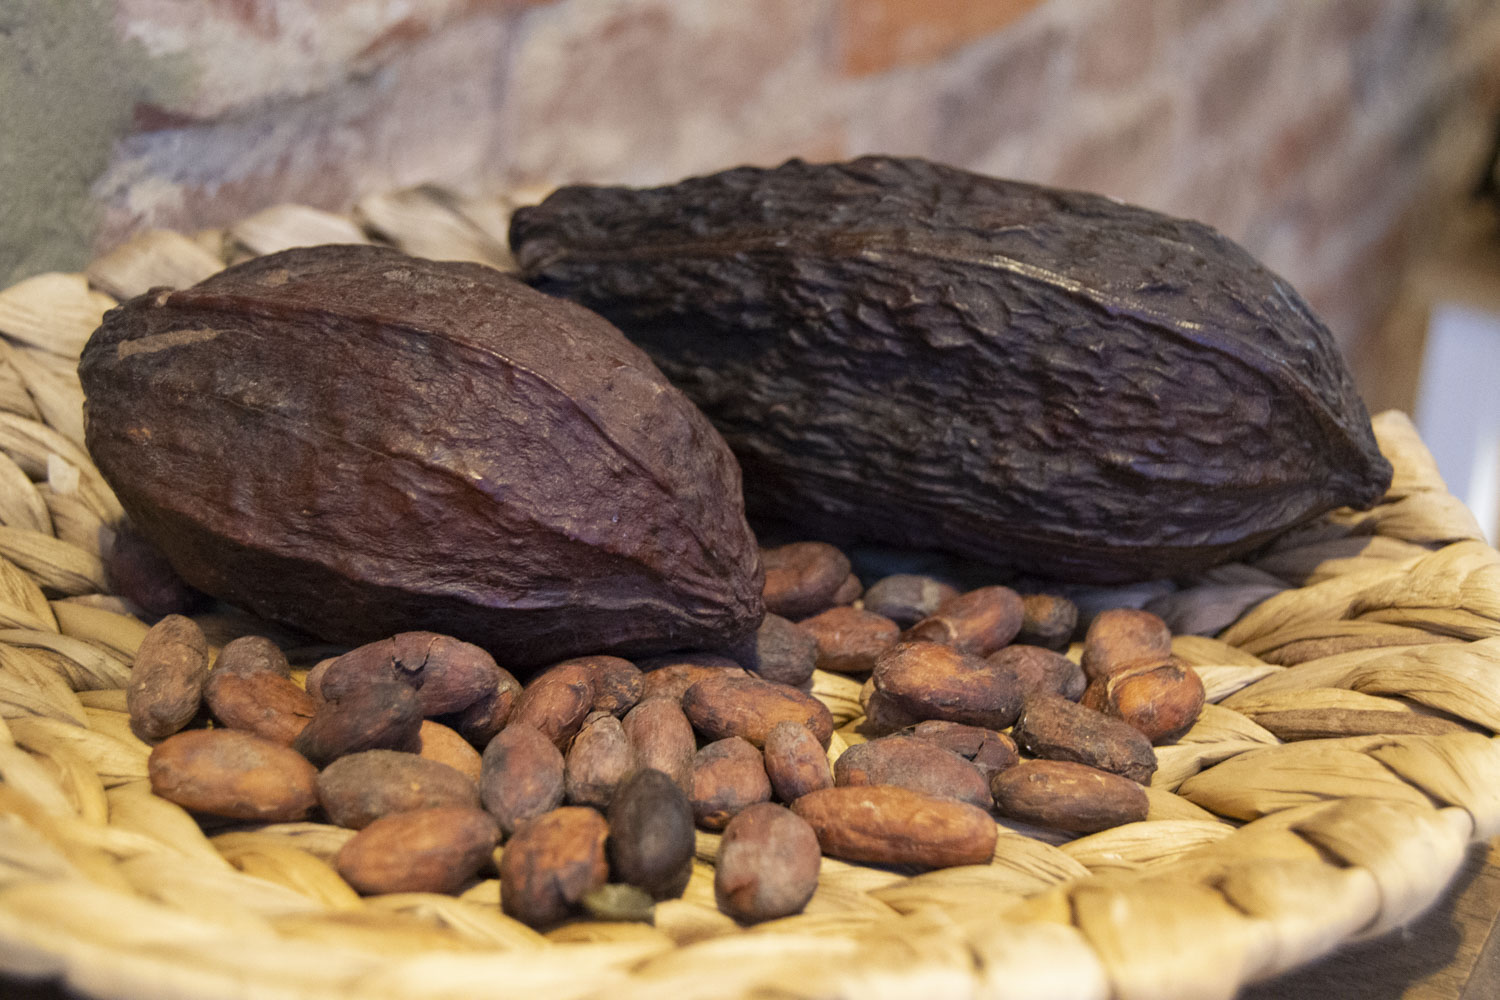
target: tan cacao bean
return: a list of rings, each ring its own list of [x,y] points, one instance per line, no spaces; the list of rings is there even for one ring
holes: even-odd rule
[[[1015,721],[1022,702],[1019,682],[1013,671],[948,645],[923,641],[900,643],[879,657],[872,675],[874,689],[916,720],[941,719],[996,729],[1008,727]]]
[[[825,750],[807,727],[797,722],[785,721],[773,726],[767,736],[763,750],[764,766],[776,797],[788,803],[812,791],[833,786],[834,780]]]
[[[1012,731],[1017,747],[1034,757],[1079,763],[1120,775],[1143,784],[1147,783],[1157,767],[1156,755],[1146,737],[1126,723],[1079,704],[1054,696],[1039,696],[1028,700]]]
[[[1019,680],[1023,698],[1041,694],[1057,695],[1076,702],[1082,695],[1088,681],[1081,667],[1061,654],[1035,645],[1013,644],[999,650],[987,657],[987,661],[1001,666],[1013,672]]]
[[[565,779],[565,760],[552,741],[534,727],[513,722],[492,740],[483,753],[480,790],[483,808],[495,818],[502,832],[508,836],[523,822],[556,808],[563,799]]]
[[[461,806],[476,810],[480,808],[478,787],[468,777],[447,765],[425,759],[415,754],[388,750],[372,750],[340,757],[317,776],[318,800],[333,823],[346,828],[361,829],[387,814],[446,806]]]
[[[317,705],[307,693],[288,677],[269,669],[246,672],[216,666],[210,673],[204,686],[204,700],[215,719],[228,728],[249,732],[287,746],[291,746],[316,713]]]
[[[1021,628],[1013,642],[1039,647],[1053,651],[1064,651],[1068,646],[1078,621],[1078,607],[1070,600],[1059,595],[1036,594],[1023,597],[1023,618]]]
[[[748,806],[730,820],[723,833],[715,863],[715,897],[719,909],[741,923],[753,923],[793,915],[804,909],[817,887],[822,855],[817,835],[809,823],[785,807],[766,802]]]
[[[669,775],[654,769],[639,770],[618,789],[607,813],[609,830],[607,849],[610,868],[616,880],[639,887],[658,899],[676,898],[682,894],[691,875],[695,844],[692,808],[688,797]]]
[[[1034,760],[1024,761],[992,778],[991,789],[998,811],[1003,815],[1032,824],[1077,833],[1091,833],[1146,819],[1149,799],[1141,785],[1124,777],[1069,761]]]
[[[150,628],[136,652],[126,696],[131,728],[135,735],[148,742],[156,742],[181,730],[193,720],[201,704],[203,687],[209,671],[207,642],[200,627],[192,619],[173,614],[163,618]]]
[[[795,721],[807,727],[824,747],[832,736],[832,718],[827,708],[820,701],[800,690],[754,677],[716,677],[697,682],[684,695],[683,708],[694,728],[708,740],[724,739],[730,736],[742,736],[757,747],[762,747],[769,732],[780,721]]]
[[[825,543],[808,541],[794,543],[761,550],[761,558],[765,573],[763,596],[768,612],[792,619],[803,618],[826,609],[834,604],[834,597],[850,575],[851,568],[848,558],[834,546]]]
[[[648,698],[627,713],[621,724],[635,752],[637,768],[652,769],[665,773],[675,782],[685,795],[689,795],[692,787],[692,765],[697,746],[692,726],[682,707],[675,701],[659,698]]]
[[[602,811],[607,809],[618,788],[636,769],[635,751],[621,721],[611,714],[605,713],[585,725],[574,739],[565,758],[565,798],[570,804],[591,806]]]
[[[356,891],[368,895],[406,892],[457,893],[478,874],[490,858],[499,836],[495,822],[488,814],[474,807],[447,806],[395,813],[373,821],[345,843],[335,858],[335,868]]]
[[[833,767],[835,784],[839,786],[894,785],[938,797],[956,799],[986,810],[992,805],[987,781],[978,768],[970,761],[932,742],[910,735],[897,733],[853,746],[840,755]]]
[[[341,699],[325,701],[295,739],[291,746],[318,767],[326,766],[338,757],[371,749],[418,750],[422,717],[416,692],[403,681],[384,679],[351,689]]]
[[[1167,663],[1126,668],[1093,681],[1083,696],[1082,704],[1125,722],[1141,732],[1153,744],[1169,743],[1179,738],[1191,728],[1201,713],[1205,700],[1205,688],[1196,670],[1172,659]]]
[[[1090,681],[1136,665],[1165,662],[1171,654],[1171,633],[1165,622],[1158,616],[1145,610],[1130,608],[1114,608],[1102,612],[1091,622],[1085,635],[1081,659],[1082,667]]]
[[[501,905],[505,913],[533,927],[549,927],[565,919],[578,909],[584,896],[607,883],[609,873],[605,847],[608,829],[605,818],[592,808],[564,806],[525,822],[505,846],[500,859]]]
[[[819,669],[842,673],[867,673],[873,669],[877,657],[895,645],[900,635],[900,629],[896,622],[870,611],[840,605],[799,623],[800,627],[811,634],[816,644],[816,665]]]
[[[1004,586],[987,586],[963,593],[944,602],[932,616],[910,627],[902,636],[903,640],[937,642],[949,645],[964,653],[985,656],[1004,646],[1013,640],[1020,628],[1024,613],[1022,600],[1016,592]]]
[[[705,653],[660,657],[641,661],[639,665],[644,674],[644,689],[642,699],[661,697],[680,702],[687,689],[699,680],[720,675],[718,671],[726,671],[731,675],[744,676],[746,672],[737,661],[721,655]]]
[[[813,827],[824,854],[846,860],[882,864],[898,864],[934,868],[991,862],[997,837],[997,826],[987,812],[969,804],[893,786],[845,786],[812,792],[796,800],[790,808]]]
[[[694,759],[692,804],[695,822],[701,827],[710,830],[722,830],[733,816],[750,805],[770,800],[771,787],[760,750],[741,737],[730,737],[707,744],[698,751]]]
[[[481,779],[481,756],[458,732],[433,720],[424,719],[419,729],[419,755],[425,759],[449,766],[468,777],[477,786]]]
[[[316,768],[293,749],[250,734],[227,729],[183,731],[165,739],[152,750],[147,765],[152,792],[191,811],[236,819],[281,822],[304,819],[317,803]]]

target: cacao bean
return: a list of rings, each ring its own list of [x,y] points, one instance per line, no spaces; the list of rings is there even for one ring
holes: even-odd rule
[[[507,672],[502,670],[501,683],[496,689],[485,694],[461,712],[454,715],[438,716],[438,721],[450,726],[473,746],[486,746],[491,739],[502,730],[509,721],[521,689],[519,682]]]
[[[1128,823],[1146,820],[1149,804],[1145,790],[1137,783],[1121,776],[1069,761],[1033,760],[1025,761],[992,777],[991,788],[998,811],[1003,815],[1032,824],[1077,833],[1091,833]]]
[[[458,894],[489,860],[499,836],[493,818],[475,807],[447,806],[395,813],[373,821],[344,844],[335,858],[335,866],[341,876],[360,893],[367,895],[407,892]]]
[[[173,614],[160,620],[148,630],[136,653],[126,694],[131,730],[145,742],[156,742],[181,730],[191,722],[199,710],[204,685],[209,671],[207,642],[200,627],[192,619]]]
[[[587,678],[593,692],[593,700],[590,705],[590,711],[605,711],[620,718],[644,696],[644,678],[641,670],[628,660],[613,656],[585,656],[564,661],[550,668],[535,679],[539,680],[554,671],[564,672],[569,676],[582,676]]]
[[[995,822],[986,811],[957,800],[931,796],[905,788],[878,785],[837,787],[811,792],[792,803],[791,810],[812,825],[824,854],[849,861],[937,868],[969,864],[988,864],[992,859],[998,834]]]
[[[444,632],[487,649],[513,670],[528,670],[581,653],[646,654],[740,640],[754,632],[763,611],[758,552],[743,515],[741,479],[735,460],[703,414],[606,320],[480,264],[421,260],[384,247],[341,245],[297,248],[237,264],[188,289],[147,293],[109,312],[80,358],[90,453],[136,527],[190,584],[270,620],[296,624],[329,641],[356,644],[440,623]]]
[[[594,699],[593,674],[588,668],[577,662],[559,665],[535,678],[522,688],[511,714],[509,725],[527,725],[542,731],[561,751],[565,750],[591,710]]]
[[[495,818],[503,834],[509,836],[524,821],[541,815],[556,808],[563,799],[565,784],[565,761],[551,740],[534,727],[512,723],[492,740],[483,752],[480,791],[483,808]]]
[[[815,638],[800,626],[777,615],[768,613],[757,632],[753,643],[748,645],[737,658],[746,669],[758,676],[773,682],[795,686],[803,683],[810,678],[816,665],[817,645]]]
[[[730,820],[723,833],[715,863],[715,897],[719,909],[741,923],[753,923],[793,915],[804,909],[817,887],[822,855],[817,835],[808,822],[784,807],[767,802],[748,806]]]
[[[691,875],[695,841],[692,807],[687,796],[670,776],[653,768],[638,771],[619,788],[608,810],[609,837],[607,847],[610,868],[616,879],[643,889],[657,899],[675,898],[682,894]]]
[[[637,768],[657,770],[669,776],[687,796],[692,787],[692,765],[697,746],[692,726],[682,707],[676,702],[661,698],[648,698],[627,713],[621,723],[634,751]]]
[[[105,569],[112,593],[117,594],[152,616],[189,615],[203,603],[204,595],[187,584],[177,573],[160,550],[140,536],[127,521],[116,528],[115,538],[105,555]]]
[[[225,668],[221,662],[210,672],[204,686],[204,700],[214,718],[229,728],[250,732],[286,746],[292,745],[316,713],[317,707],[314,699],[289,678],[269,669],[243,672],[234,667]]]
[[[1078,608],[1073,602],[1062,596],[1043,594],[1023,596],[1023,618],[1021,628],[1014,641],[1020,644],[1035,646],[1054,651],[1066,651],[1078,621]]]
[[[213,673],[228,674],[232,673],[246,676],[267,672],[289,679],[291,675],[291,668],[283,651],[271,640],[262,636],[248,635],[231,640],[223,646],[213,666]]]
[[[1171,654],[1171,633],[1160,617],[1148,611],[1132,608],[1115,608],[1099,613],[1090,624],[1085,636],[1081,660],[1083,669],[1090,681],[1136,665],[1165,662]]]
[[[943,798],[957,799],[987,810],[992,804],[987,781],[978,768],[968,760],[930,741],[906,734],[894,734],[853,746],[838,757],[833,769],[835,784],[841,786],[892,785]]]
[[[932,742],[972,762],[987,780],[995,773],[1013,766],[1020,759],[1014,740],[1006,734],[978,727],[940,720],[931,720],[917,724],[908,730],[912,736]]]
[[[1137,666],[1113,672],[1092,682],[1081,700],[1084,705],[1125,722],[1142,733],[1153,744],[1168,743],[1176,740],[1190,729],[1201,713],[1205,700],[1205,688],[1196,670],[1170,659],[1166,664]]]
[[[844,583],[836,590],[831,598],[833,605],[838,606],[851,605],[862,597],[864,589],[859,577],[851,572],[845,579]]]
[[[1015,742],[1022,751],[1039,758],[1079,763],[1126,777],[1142,784],[1147,783],[1157,767],[1156,757],[1148,740],[1137,730],[1125,723],[1079,704],[1054,696],[1040,696],[1028,699],[1012,731]]]
[[[644,675],[643,698],[662,697],[679,702],[687,689],[699,680],[718,675],[719,670],[742,676],[747,672],[735,661],[722,655],[699,653],[690,655],[659,657],[639,663]]]
[[[1366,508],[1382,497],[1391,474],[1334,339],[1292,289],[1242,249],[1207,227],[1092,195],[991,178],[916,159],[865,157],[851,162],[734,169],[656,190],[567,186],[512,216],[511,245],[528,282],[598,310],[642,345],[718,426],[741,461],[750,512],[825,541],[865,539],[922,550],[938,549],[1055,578],[1106,583],[1186,575],[1252,550],[1277,533],[1342,504]]]
[[[822,542],[804,541],[761,550],[761,559],[765,572],[765,584],[762,592],[767,612],[791,619],[803,618],[820,612],[833,605],[835,596],[849,577],[851,568],[848,558],[834,546]]]
[[[477,646],[435,632],[416,631],[397,634],[389,638],[365,644],[337,658],[319,674],[317,685],[319,696],[329,700],[338,700],[348,691],[377,679],[404,681],[417,692],[421,713],[425,716],[443,716],[460,712],[504,683],[501,670],[489,654]]]
[[[829,710],[817,699],[795,688],[773,683],[753,676],[742,677],[724,676],[698,681],[684,695],[682,708],[695,729],[710,741],[740,735],[757,747],[761,747],[772,728],[780,721],[795,721],[807,727],[823,746],[827,746],[832,734],[832,719]]]
[[[839,673],[866,673],[873,670],[876,658],[882,653],[895,645],[900,636],[900,628],[894,621],[873,612],[849,607],[835,607],[799,623],[801,628],[811,634],[816,644],[816,668]]]
[[[941,719],[1001,730],[1014,723],[1022,703],[1019,680],[1009,669],[943,644],[917,641],[901,643],[878,657],[872,676],[874,688],[897,708],[918,720]]]
[[[330,764],[317,777],[318,800],[334,825],[361,830],[380,817],[393,813],[447,806],[461,806],[476,810],[480,807],[478,787],[469,778],[447,765],[428,760],[414,754],[387,750],[372,750],[341,757]]]
[[[895,574],[883,578],[871,586],[862,599],[864,609],[890,619],[903,628],[910,627],[933,615],[943,603],[959,594],[958,589],[933,577],[913,574]]]
[[[1041,694],[1056,695],[1076,702],[1082,695],[1088,682],[1082,668],[1062,654],[1037,646],[1014,644],[997,651],[985,659],[1013,672],[1019,681],[1023,698]]]
[[[304,819],[317,804],[316,769],[306,759],[292,749],[251,734],[225,729],[183,731],[168,737],[152,749],[147,765],[152,792],[191,811],[230,818],[268,822],[286,822]]]
[[[505,846],[500,859],[501,905],[505,913],[534,927],[547,927],[562,921],[578,909],[585,895],[607,883],[609,873],[605,849],[608,827],[604,817],[589,807],[564,806],[525,822]]]
[[[764,766],[776,797],[784,802],[791,802],[803,795],[821,788],[832,787],[834,783],[826,752],[813,734],[806,726],[794,721],[784,721],[773,726],[766,737],[763,753]]]
[[[694,761],[692,806],[695,822],[707,830],[722,830],[732,817],[750,805],[770,800],[771,788],[760,750],[741,737],[730,737],[707,744],[696,753]]]
[[[422,718],[416,692],[405,682],[394,680],[376,680],[364,686],[352,688],[340,700],[324,702],[294,740],[292,747],[317,766],[321,767],[344,755],[372,749],[416,751],[420,745],[419,735]]]
[[[446,765],[453,768],[466,776],[478,786],[481,780],[481,756],[457,731],[432,720],[424,719],[421,724],[418,737],[419,745],[418,753],[422,758]]]
[[[635,751],[620,720],[606,712],[584,726],[573,741],[565,758],[565,797],[570,804],[591,806],[603,812],[607,809],[618,788],[636,769]]]
[[[962,652],[985,656],[1010,643],[1019,630],[1023,616],[1023,602],[1016,592],[1004,586],[988,586],[961,594],[944,602],[932,616],[910,627],[902,636],[903,641],[930,641],[950,645]]]

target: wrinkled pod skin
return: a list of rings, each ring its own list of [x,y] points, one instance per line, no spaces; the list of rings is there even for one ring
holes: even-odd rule
[[[1368,508],[1385,492],[1392,470],[1377,450],[1365,409],[1330,334],[1292,289],[1237,245],[1205,226],[1091,195],[993,179],[915,159],[868,157],[847,163],[736,169],[653,190],[569,186],[513,216],[510,239],[525,278],[539,289],[586,304],[619,325],[709,415],[740,459],[751,517],[794,524],[803,536],[939,549],[1048,576],[1108,583],[1192,572],[1251,550],[1280,531],[1342,504]]]
[[[703,415],[606,321],[479,264],[423,261],[383,247],[328,246],[285,251],[230,268],[185,291],[154,290],[109,312],[81,356],[89,449],[135,525],[198,589],[334,641],[355,645],[406,630],[433,630],[478,644],[511,667],[523,670],[582,653],[642,654],[723,644],[753,634],[763,614],[758,550],[743,517],[736,461]]]

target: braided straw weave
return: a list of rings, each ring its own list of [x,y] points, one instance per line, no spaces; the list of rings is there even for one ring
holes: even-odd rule
[[[105,308],[155,285],[186,286],[233,261],[299,244],[379,240],[425,256],[509,264],[504,235],[510,202],[421,189],[365,200],[350,219],[287,205],[198,237],[152,232],[74,275],[42,274],[0,293],[0,808],[0,972],[57,977],[82,994],[115,998],[546,998],[988,996],[1046,998],[1215,998],[1411,920],[1442,893],[1473,843],[1500,831],[1500,555],[1483,543],[1473,517],[1448,493],[1408,420],[1389,412],[1374,423],[1397,475],[1385,503],[1369,513],[1337,512],[1282,539],[1249,563],[1219,568],[1169,598],[1177,615],[1234,623],[1217,638],[1180,637],[1176,651],[1202,673],[1212,704],[1179,744],[1160,748],[1149,820],[1074,840],[1004,824],[992,864],[915,874],[824,860],[819,889],[802,915],[743,929],[714,908],[711,867],[718,838],[700,834],[698,867],[683,899],[659,904],[653,925],[577,921],[543,935],[501,914],[493,877],[454,898],[419,893],[360,899],[329,863],[350,832],[317,823],[207,828],[148,790],[147,747],[129,732],[122,691],[145,627],[109,595],[101,558],[122,511],[84,451],[76,358]],[[857,682],[819,673],[814,686],[842,725],[858,715]],[[262,627],[222,611],[201,618],[213,642]]]

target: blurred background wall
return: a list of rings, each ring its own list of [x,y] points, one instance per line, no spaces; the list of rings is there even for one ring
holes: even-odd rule
[[[1488,0],[386,0],[5,0],[0,10],[0,282],[51,268],[72,269],[144,228],[218,226],[287,200],[340,211],[368,193],[434,180],[476,193],[578,180],[652,184],[733,165],[878,152],[916,154],[995,174],[1087,189],[1208,222],[1241,242],[1299,288],[1337,334],[1373,407],[1408,403],[1416,339],[1389,324],[1412,260],[1449,238],[1483,163],[1500,110],[1500,3]]]

